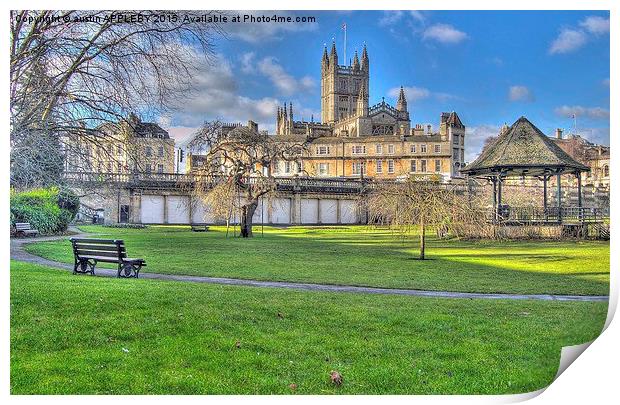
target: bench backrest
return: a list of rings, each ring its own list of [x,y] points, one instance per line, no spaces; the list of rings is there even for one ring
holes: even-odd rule
[[[15,228],[18,232],[19,231],[31,230],[31,226],[30,223],[15,223]]]
[[[82,256],[97,256],[121,259],[127,257],[124,242],[123,240],[95,239],[71,238],[74,254],[79,257]]]

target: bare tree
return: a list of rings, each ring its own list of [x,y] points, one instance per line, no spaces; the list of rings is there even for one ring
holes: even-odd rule
[[[180,98],[192,90],[192,78],[197,70],[213,56],[213,37],[222,31],[218,23],[196,23],[201,16],[222,14],[218,12],[182,11],[140,11],[140,18],[129,22],[120,17],[133,12],[93,11],[26,11],[10,11],[10,98],[11,182],[13,186],[22,187],[59,183],[58,170],[62,167],[65,151],[78,143],[64,141],[69,137],[84,135],[82,142],[93,144],[93,149],[102,145],[116,131],[100,131],[106,122],[115,125],[134,110],[155,116],[165,112]],[[122,135],[118,135],[118,142],[124,141]]]
[[[417,227],[420,241],[419,258],[425,260],[426,236],[428,228],[447,227],[454,233],[458,233],[463,225],[477,222],[480,214],[476,208],[476,204],[467,193],[459,193],[457,189],[433,179],[412,177],[404,181],[377,183],[367,199],[367,207],[371,224],[386,224],[404,235],[408,234],[412,228]]]
[[[202,159],[203,164],[192,169],[196,179],[193,186],[193,194],[204,201],[211,211],[220,215],[226,214],[228,219],[233,214],[237,214],[240,221],[240,236],[245,238],[253,236],[253,216],[261,198],[277,191],[277,165],[281,162],[288,162],[297,166],[302,153],[306,147],[306,137],[289,138],[277,137],[258,132],[255,128],[242,126],[225,129],[219,121],[205,123],[189,144],[190,149],[206,151]]]

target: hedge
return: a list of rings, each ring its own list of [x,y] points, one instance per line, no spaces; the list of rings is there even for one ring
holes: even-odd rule
[[[33,228],[38,229],[41,234],[49,235],[62,233],[66,231],[69,224],[74,218],[79,208],[79,198],[70,190],[62,190],[55,187],[43,188],[20,192],[11,191],[10,198],[10,218],[12,227],[18,222],[29,222]]]

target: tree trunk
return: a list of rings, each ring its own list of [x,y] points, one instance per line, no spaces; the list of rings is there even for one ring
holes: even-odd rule
[[[420,253],[419,257],[421,261],[425,259],[425,226],[423,220],[420,224]]]
[[[241,237],[246,238],[253,237],[253,230],[252,232],[253,221],[252,223],[254,213],[257,207],[258,203],[257,201],[253,201],[246,205],[242,206],[241,218],[240,229],[240,233]]]

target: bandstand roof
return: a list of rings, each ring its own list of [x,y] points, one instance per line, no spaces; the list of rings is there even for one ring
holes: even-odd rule
[[[483,151],[477,159],[462,170],[463,174],[478,177],[484,177],[500,175],[505,176],[536,176],[548,174],[576,173],[591,170],[586,166],[580,163],[565,152],[526,118],[522,116],[512,126],[502,133],[487,147]]]

